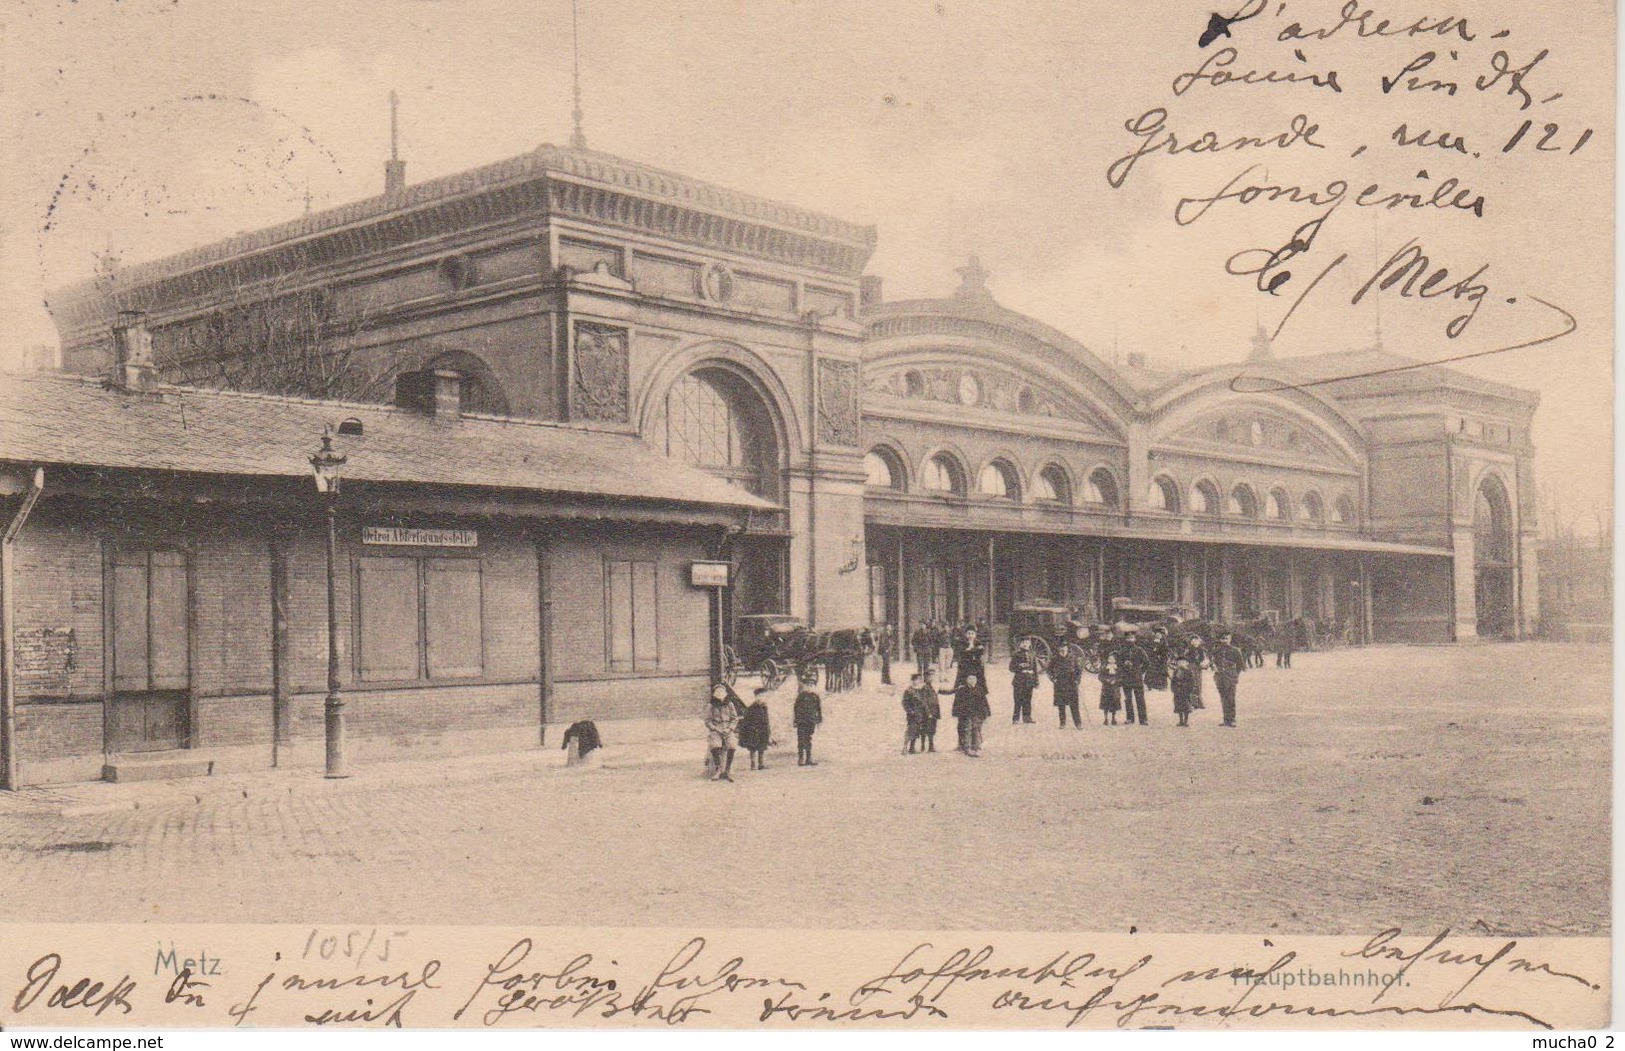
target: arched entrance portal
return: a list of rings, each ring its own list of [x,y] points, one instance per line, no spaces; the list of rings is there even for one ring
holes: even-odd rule
[[[1511,506],[1505,489],[1497,478],[1488,478],[1479,486],[1474,506],[1474,551],[1476,594],[1476,631],[1481,638],[1510,638],[1514,633],[1514,556]]]
[[[672,386],[666,398],[664,443],[667,456],[698,466],[755,495],[782,504],[784,497],[784,460],[775,420],[767,400],[742,373],[723,365],[701,365],[681,377]],[[736,541],[733,552],[734,569],[727,622],[744,615],[788,612],[788,544],[783,536],[746,534]]]

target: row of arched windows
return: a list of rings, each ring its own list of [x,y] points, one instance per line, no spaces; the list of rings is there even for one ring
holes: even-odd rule
[[[1204,516],[1224,516],[1285,522],[1297,521],[1343,525],[1354,524],[1356,517],[1355,501],[1348,493],[1339,494],[1329,510],[1319,492],[1308,491],[1295,501],[1285,488],[1276,487],[1269,489],[1261,502],[1251,486],[1238,482],[1227,495],[1222,495],[1217,485],[1204,478],[1192,485],[1188,500],[1188,513]],[[1182,500],[1180,487],[1168,475],[1160,475],[1153,479],[1147,494],[1147,503],[1152,510],[1179,513],[1186,509],[1186,501]]]
[[[919,472],[919,489],[923,492],[962,496],[973,493],[986,498],[1019,502],[1024,498],[1040,503],[1071,505],[1076,502],[1105,509],[1116,509],[1119,505],[1119,489],[1113,473],[1102,466],[1091,471],[1075,495],[1070,474],[1060,464],[1048,463],[1034,475],[1029,491],[1024,494],[1020,473],[1012,462],[1003,458],[994,459],[982,468],[973,481],[957,457],[947,452],[938,452],[926,461]],[[865,457],[866,484],[873,488],[907,490],[907,471],[895,451],[883,446],[871,450]]]

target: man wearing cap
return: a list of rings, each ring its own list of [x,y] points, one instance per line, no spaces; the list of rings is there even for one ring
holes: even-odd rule
[[[1119,637],[1114,650],[1117,660],[1119,687],[1121,692],[1124,711],[1125,725],[1148,725],[1144,691],[1148,662],[1145,652],[1137,643],[1138,626],[1133,624],[1122,624],[1118,633]]]
[[[1038,681],[1039,665],[1031,639],[1023,636],[1009,662],[1009,670],[1012,674],[1013,711],[1011,724],[1022,723],[1030,724],[1034,722],[1032,715],[1032,696]]]
[[[1214,672],[1214,681],[1220,694],[1223,718],[1222,725],[1233,728],[1236,724],[1236,692],[1240,674],[1248,658],[1233,643],[1233,635],[1227,631],[1220,631],[1216,645],[1212,648],[1210,659]]]

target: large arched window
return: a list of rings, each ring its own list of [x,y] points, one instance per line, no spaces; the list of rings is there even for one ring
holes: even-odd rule
[[[1475,560],[1481,564],[1511,564],[1513,560],[1510,521],[1510,504],[1504,488],[1497,479],[1490,478],[1480,485],[1475,501],[1474,514],[1474,538]]]
[[[1191,505],[1192,513],[1200,515],[1217,515],[1220,511],[1220,498],[1217,488],[1210,482],[1205,479],[1196,483],[1192,490]]]
[[[900,490],[905,487],[902,464],[891,450],[883,447],[877,447],[866,454],[864,461],[866,476],[866,485],[875,488]]]
[[[1147,506],[1153,510],[1178,513],[1180,509],[1179,489],[1173,481],[1165,475],[1154,478],[1147,491]]]
[[[1510,637],[1516,634],[1516,600],[1514,584],[1516,558],[1512,506],[1505,487],[1499,479],[1491,476],[1481,483],[1475,496],[1473,521],[1474,543],[1476,631],[1482,637]]]
[[[1118,491],[1116,481],[1110,471],[1104,468],[1098,468],[1091,472],[1086,481],[1085,492],[1085,503],[1099,507],[1114,508],[1118,506]]]
[[[1034,479],[1032,494],[1034,500],[1043,502],[1067,504],[1071,502],[1070,484],[1065,470],[1057,464],[1051,464],[1044,467]]]
[[[921,479],[922,486],[925,490],[937,493],[962,495],[965,491],[965,474],[957,460],[949,453],[937,453],[926,462]]]
[[[1289,521],[1292,516],[1291,500],[1289,495],[1283,488],[1274,488],[1269,491],[1266,498],[1265,514],[1268,519],[1278,521]]]
[[[1020,499],[1019,477],[1013,465],[1002,458],[991,462],[984,466],[978,477],[978,491],[985,496],[1004,499]]]
[[[1251,487],[1243,483],[1233,487],[1226,503],[1226,513],[1235,516],[1250,518],[1257,517],[1258,509],[1257,500]]]
[[[1305,493],[1299,507],[1300,518],[1305,521],[1318,523],[1324,520],[1324,503],[1318,492],[1310,491]]]
[[[1334,503],[1332,513],[1332,520],[1334,524],[1346,525],[1354,523],[1356,515],[1354,500],[1347,494],[1341,494]]]
[[[723,368],[695,370],[674,384],[667,398],[667,455],[706,469],[751,492],[774,500],[779,488],[779,458],[775,434],[762,399],[741,377]]]

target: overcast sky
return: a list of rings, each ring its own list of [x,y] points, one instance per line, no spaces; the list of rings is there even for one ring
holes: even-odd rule
[[[1303,300],[1274,346],[1280,357],[1372,345],[1425,359],[1496,349],[1562,330],[1561,306],[1580,328],[1558,342],[1480,359],[1463,368],[1543,393],[1535,431],[1541,481],[1569,491],[1574,508],[1607,500],[1612,400],[1612,7],[1594,0],[1550,10],[1472,3],[1467,42],[1459,36],[1363,40],[1348,26],[1326,39],[1279,42],[1284,26],[1332,27],[1340,2],[1279,1],[1203,51],[1196,39],[1213,8],[1195,0],[1156,4],[939,0],[580,0],[586,131],[591,147],[879,227],[880,243],[869,270],[883,276],[888,298],[947,294],[968,254],[980,255],[999,301],[1062,329],[1106,357],[1138,351],[1174,364],[1205,365],[1244,358],[1257,324],[1274,329],[1300,291],[1340,253],[1348,258]],[[299,215],[307,192],[319,210],[380,192],[388,143],[387,92],[398,90],[409,182],[457,171],[570,137],[569,0],[372,0],[356,4],[158,0],[11,1],[5,27],[4,113],[19,148],[4,187],[4,352],[55,341],[42,290],[88,275],[102,250],[132,262]],[[1179,199],[1209,195],[1256,162],[1250,182],[1324,188],[1330,179],[1429,193],[1450,176],[1485,197],[1482,218],[1457,209],[1336,208],[1279,296],[1225,273],[1225,260],[1245,248],[1277,248],[1323,210],[1284,202],[1222,203],[1186,227],[1172,220]],[[1138,143],[1123,124],[1160,105],[1182,142],[1212,128],[1223,138],[1277,135],[1304,113],[1320,147],[1142,158],[1118,190],[1107,185],[1107,167]],[[1445,326],[1472,304],[1460,298],[1351,297],[1410,238],[1456,281],[1483,266],[1484,301],[1457,338]],[[1171,86],[1231,41],[1239,53],[1232,68],[1337,74],[1339,91],[1311,84]],[[1500,48],[1515,68],[1548,51],[1521,81],[1533,97],[1471,87]],[[1437,58],[1423,78],[1455,81],[1459,89],[1381,92],[1378,83],[1430,48]],[[1462,134],[1479,158],[1390,142],[1398,123]],[[1381,13],[1398,24],[1445,11],[1396,2]],[[1547,121],[1566,152],[1534,152]],[[1509,152],[1500,149],[1526,118],[1534,130]],[[1566,150],[1588,126],[1595,134],[1577,154]]]

